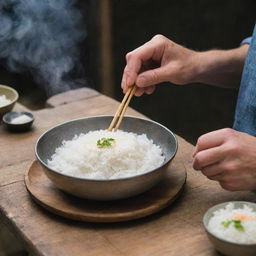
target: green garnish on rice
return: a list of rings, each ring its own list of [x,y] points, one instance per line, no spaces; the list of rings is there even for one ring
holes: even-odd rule
[[[236,220],[233,219],[229,220],[221,222],[222,225],[226,228],[228,228],[230,225],[231,224],[233,223],[234,226],[238,231],[243,232],[244,232],[244,228],[240,220]]]
[[[108,147],[112,146],[114,141],[116,140],[112,138],[102,138],[97,141],[97,146],[100,147]]]

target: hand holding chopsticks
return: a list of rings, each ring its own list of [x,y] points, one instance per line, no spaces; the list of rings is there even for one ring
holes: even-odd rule
[[[136,87],[134,84],[133,86],[129,88],[124,97],[115,114],[114,118],[113,118],[111,123],[109,127],[108,126],[108,131],[112,131],[114,129],[115,132],[119,127],[120,125],[127,108],[131,100],[131,99],[135,93],[136,89]]]

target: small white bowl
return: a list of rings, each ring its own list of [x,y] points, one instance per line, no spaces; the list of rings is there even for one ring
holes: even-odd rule
[[[17,132],[22,132],[27,131],[31,128],[32,124],[33,123],[35,118],[34,118],[33,114],[29,112],[12,111],[7,113],[2,117],[3,122],[10,131]],[[13,119],[25,115],[30,119],[26,121],[21,123],[14,123],[11,121],[15,120]]]
[[[204,227],[209,239],[212,243],[216,250],[227,256],[255,256],[256,254],[256,243],[252,244],[244,244],[240,243],[230,242],[218,237],[211,232],[208,228],[209,220],[213,217],[213,213],[218,210],[223,209],[225,208],[227,204],[232,203],[234,204],[234,208],[241,208],[244,206],[242,205],[247,205],[255,211],[256,211],[256,203],[254,203],[243,201],[229,201],[231,202],[227,202],[216,205],[210,208],[204,215],[203,219],[203,223]]]
[[[18,92],[14,89],[8,86],[2,85],[0,85],[0,95],[5,95],[7,99],[9,99],[11,102],[8,104],[1,107],[0,108],[0,117],[1,117],[6,113],[12,110],[15,104],[19,97]]]

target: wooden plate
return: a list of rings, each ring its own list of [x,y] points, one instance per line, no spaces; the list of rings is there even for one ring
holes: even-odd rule
[[[114,201],[95,201],[79,198],[68,194],[58,189],[46,176],[39,162],[35,161],[25,175],[25,183],[28,191],[35,201],[49,211],[61,216],[75,220],[91,222],[117,222],[130,220],[140,218],[157,212],[172,203],[181,193],[186,181],[186,172],[182,164],[176,164],[174,161],[169,170],[166,179],[150,190],[138,196],[126,199]]]

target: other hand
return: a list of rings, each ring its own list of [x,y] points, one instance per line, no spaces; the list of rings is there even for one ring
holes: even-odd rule
[[[193,166],[195,170],[200,170],[207,177],[212,180],[218,181],[223,188],[230,191],[243,190],[252,190],[256,189],[256,138],[248,134],[236,131],[232,129],[227,128],[208,133],[199,137],[193,157],[194,157]]]

